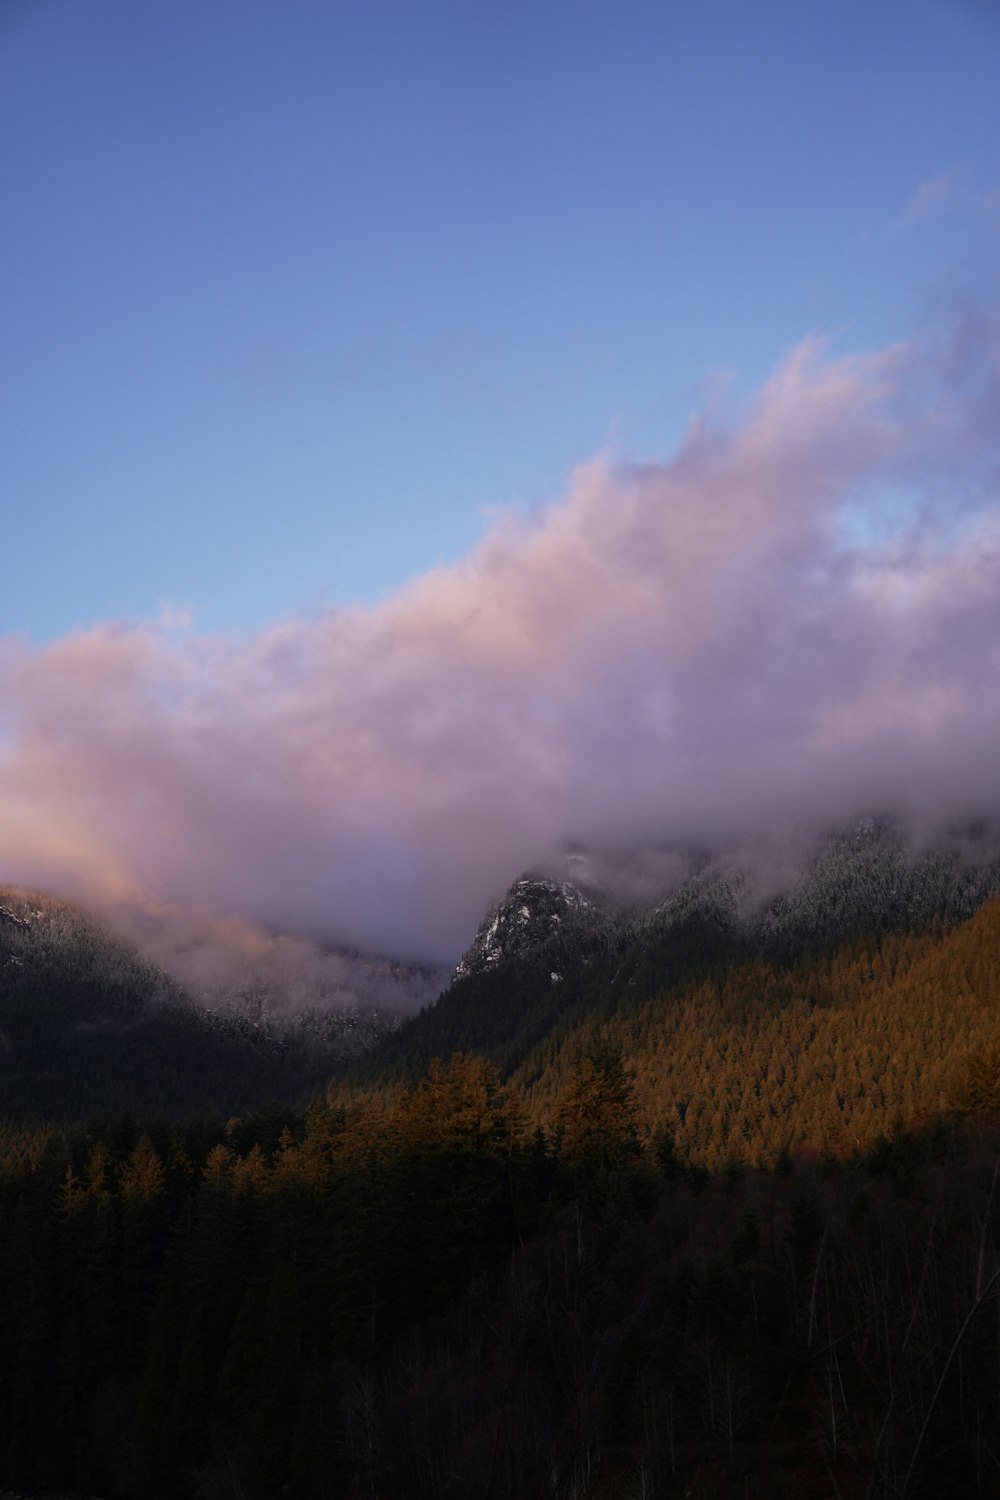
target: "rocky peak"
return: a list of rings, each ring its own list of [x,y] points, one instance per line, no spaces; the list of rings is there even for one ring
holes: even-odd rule
[[[560,935],[563,929],[593,910],[593,903],[580,887],[570,881],[527,875],[514,883],[500,902],[487,914],[472,943],[455,970],[454,980],[490,971],[506,959],[532,951]]]

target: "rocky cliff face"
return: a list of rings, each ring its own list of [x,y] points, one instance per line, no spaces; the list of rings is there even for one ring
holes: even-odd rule
[[[500,903],[486,915],[470,947],[456,968],[453,978],[457,980],[494,970],[511,957],[524,955],[539,949],[597,917],[594,901],[575,883],[534,876],[525,876],[513,884]],[[553,979],[558,979],[558,971],[553,971]]]

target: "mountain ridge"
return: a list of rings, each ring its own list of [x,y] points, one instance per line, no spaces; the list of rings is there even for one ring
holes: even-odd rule
[[[872,823],[839,832],[815,850],[802,878],[778,892],[758,871],[707,861],[665,899],[645,907],[590,903],[575,927],[553,931],[544,911],[515,928],[518,941],[491,965],[460,972],[435,1004],[405,1022],[358,1065],[353,1075],[370,1086],[389,1078],[416,1079],[435,1056],[481,1052],[522,1092],[533,1120],[551,1125],[565,1081],[593,1046],[619,1054],[633,1081],[642,1129],[650,1137],[663,1128],[673,1133],[689,1157],[717,1164],[728,1153],[774,1155],[782,1140],[870,1138],[898,1114],[907,1119],[953,1105],[963,1090],[963,1069],[990,1048],[1000,990],[997,969],[1000,862],[990,830],[942,846],[910,847],[891,829]],[[499,910],[517,908],[523,883],[515,881]],[[923,990],[907,978],[923,966],[930,977]],[[472,947],[492,931],[496,916],[488,916]],[[953,973],[954,998],[942,989],[945,972]],[[797,1099],[810,1100],[808,1121]],[[707,1107],[715,1124],[700,1120]]]
[[[847,961],[852,942],[878,946],[880,933],[912,937],[958,927],[1000,890],[1000,854],[993,831],[986,826],[924,847],[909,843],[888,823],[866,820],[827,837],[778,881],[773,854],[697,857],[671,888],[622,899],[629,882],[599,884],[599,860],[575,850],[570,870],[527,871],[487,913],[448,985],[415,1016],[315,1005],[282,1013],[265,986],[251,984],[202,1004],[134,944],[78,909],[37,892],[0,887],[0,1109],[16,1115],[59,1118],[103,1108],[174,1112],[216,1105],[232,1113],[272,1098],[300,1100],[343,1074],[366,1085],[420,1074],[433,1057],[477,1051],[536,1093],[541,1110],[552,1095],[545,1073],[603,1032],[628,1051],[643,1077],[646,1056],[658,1052],[649,1027],[670,1028],[674,1011],[699,986],[746,982],[740,976],[758,973],[761,997],[785,994],[790,972],[805,986],[810,965]],[[641,1041],[631,1019],[645,1008],[649,1014]]]
[[[286,1015],[269,1007],[262,993],[220,995],[215,1007],[202,1003],[131,941],[71,903],[18,887],[0,887],[0,1114],[16,1118],[61,1119],[110,1110],[177,1115],[191,1109],[235,1111],[272,1098],[298,1101],[325,1084],[331,1074],[366,1052],[395,1021],[375,1011],[303,1009]]]

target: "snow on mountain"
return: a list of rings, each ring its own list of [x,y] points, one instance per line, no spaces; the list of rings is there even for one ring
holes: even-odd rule
[[[552,983],[560,983],[567,968],[600,952],[623,951],[632,941],[665,936],[695,920],[772,956],[837,939],[853,931],[897,927],[916,928],[964,920],[1000,889],[1000,835],[984,827],[942,837],[924,847],[885,820],[866,818],[809,846],[759,845],[713,856],[641,851],[631,861],[619,853],[612,864],[599,853],[574,852],[570,868],[587,883],[536,875],[523,875],[487,915],[452,978],[456,981],[498,970],[510,960],[535,954],[548,965]],[[668,890],[655,890],[648,873],[658,865],[674,872]]]
[[[453,979],[457,980],[494,969],[506,959],[533,951],[560,934],[563,929],[579,925],[582,917],[595,913],[594,902],[573,882],[526,875],[514,883],[500,903],[487,914],[470,947],[455,969]],[[562,975],[553,970],[553,982],[558,982]]]

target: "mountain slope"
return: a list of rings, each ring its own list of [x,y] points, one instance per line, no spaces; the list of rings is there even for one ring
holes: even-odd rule
[[[1000,1032],[1000,867],[987,837],[915,852],[884,827],[864,825],[826,840],[791,887],[762,896],[760,876],[745,865],[707,864],[653,908],[626,911],[605,902],[576,903],[573,927],[554,931],[545,911],[515,926],[517,939],[488,965],[463,963],[438,1003],[385,1039],[361,1068],[364,1078],[418,1075],[432,1056],[468,1050],[484,1051],[522,1092],[533,1119],[551,1125],[567,1081],[587,1051],[596,1047],[620,1053],[633,1080],[637,1123],[646,1138],[668,1129],[686,1156],[713,1166],[733,1157],[773,1157],[784,1145],[809,1140],[838,1151],[956,1103]],[[474,957],[502,930],[493,913],[472,945]],[[518,911],[526,882],[516,883],[498,911]]]
[[[454,971],[454,980],[466,979],[498,970],[515,957],[543,949],[555,958],[564,951],[572,958],[579,943],[585,941],[587,931],[599,918],[595,900],[572,881],[558,881],[540,876],[526,876],[514,883],[502,900],[485,917],[471,945]],[[550,974],[555,983],[560,976],[557,971]]]
[[[9,1119],[72,1119],[98,1112],[123,1111],[177,1115],[186,1111],[216,1109],[230,1113],[273,1099],[299,1099],[328,1080],[331,1072],[371,1047],[386,1023],[375,1016],[303,1013],[286,1021],[260,1012],[244,1013],[234,1002],[225,1010],[207,1010],[132,945],[70,905],[39,894],[0,888],[0,1116]]]

